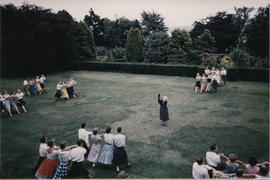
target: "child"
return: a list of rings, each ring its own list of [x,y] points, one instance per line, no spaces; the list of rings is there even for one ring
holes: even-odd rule
[[[205,91],[206,91],[207,82],[207,78],[206,78],[205,74],[202,74],[201,81],[201,88],[200,93],[204,92]]]
[[[61,94],[62,84],[60,80],[57,84],[56,89],[57,90],[55,96],[57,99],[56,98],[57,101],[60,100]]]
[[[23,83],[25,93],[26,92],[30,97],[30,94],[28,86],[28,81],[25,79]]]
[[[25,113],[26,111],[25,107],[24,104],[25,106],[25,101],[23,99],[24,95],[25,94],[21,92],[19,88],[17,91],[17,92],[16,96],[18,100],[18,104],[20,108],[21,107],[22,108]]]

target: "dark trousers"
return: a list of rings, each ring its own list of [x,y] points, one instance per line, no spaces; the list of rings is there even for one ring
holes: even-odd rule
[[[128,161],[127,152],[126,152],[124,147],[115,147],[113,160],[112,163],[116,166],[118,166],[122,164],[128,164]]]
[[[87,158],[90,151],[90,150],[87,145],[85,141],[83,141],[83,146],[86,150],[87,151],[85,155],[84,154],[85,158]]]

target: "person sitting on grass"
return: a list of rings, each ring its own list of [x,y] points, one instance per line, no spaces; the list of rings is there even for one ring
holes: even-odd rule
[[[221,153],[217,154],[218,148],[219,147],[215,144],[211,144],[213,145],[210,145],[210,150],[212,151],[207,152],[206,155],[207,164],[213,168],[216,169],[218,164],[221,162],[221,158],[223,155],[223,153]]]
[[[16,96],[18,100],[18,106],[23,109],[24,112],[26,112],[26,109],[24,105],[25,105],[25,101],[23,99],[24,95],[25,94],[21,92],[19,88],[17,91],[17,92]]]
[[[161,126],[166,126],[168,125],[167,122],[169,120],[169,116],[167,104],[168,100],[166,96],[162,96],[161,98],[159,93],[158,96],[158,102],[160,105],[160,119],[162,122]]]

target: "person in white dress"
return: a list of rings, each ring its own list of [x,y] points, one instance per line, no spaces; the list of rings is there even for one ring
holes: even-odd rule
[[[111,127],[107,127],[106,129],[106,133],[103,135],[105,143],[104,147],[103,147],[98,159],[98,162],[105,165],[112,165],[113,155],[114,150],[113,145],[113,139],[114,135],[112,134],[111,133]]]
[[[92,168],[95,168],[99,155],[101,148],[101,147],[100,143],[102,138],[100,137],[103,135],[99,135],[98,132],[99,129],[95,127],[92,131],[93,133],[93,135],[91,135],[91,140],[92,144],[91,147],[87,160],[91,162],[92,162]]]

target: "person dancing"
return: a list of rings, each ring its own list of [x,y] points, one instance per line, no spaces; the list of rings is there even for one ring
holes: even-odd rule
[[[167,104],[168,100],[166,96],[162,96],[161,98],[159,93],[158,96],[158,102],[160,105],[160,119],[162,122],[161,126],[166,126],[168,125],[167,122],[169,120],[169,116]]]

